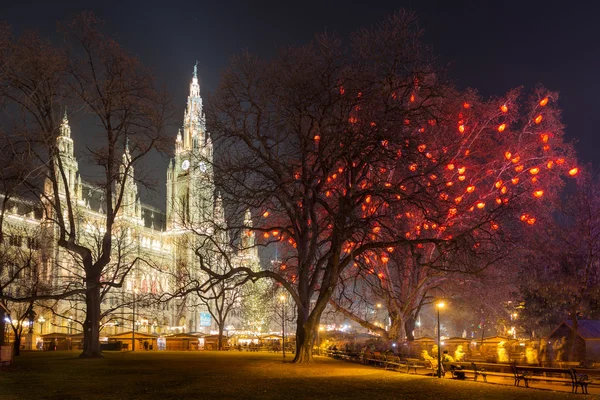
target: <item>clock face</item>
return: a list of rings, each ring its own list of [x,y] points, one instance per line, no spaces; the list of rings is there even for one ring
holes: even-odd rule
[[[199,167],[202,172],[206,172],[207,168],[207,167],[206,163],[202,162],[200,162]]]
[[[183,170],[187,170],[190,166],[190,164],[189,160],[184,160],[182,163],[181,167]]]

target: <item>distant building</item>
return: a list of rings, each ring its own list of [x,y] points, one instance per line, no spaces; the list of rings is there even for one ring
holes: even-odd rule
[[[136,264],[124,279],[122,288],[111,288],[103,303],[103,312],[115,307],[115,312],[103,321],[102,336],[131,331],[135,306],[136,331],[149,334],[163,334],[208,331],[205,317],[202,324],[200,313],[207,310],[181,299],[153,305],[144,300],[149,296],[172,292],[178,282],[188,278],[190,274],[201,274],[195,249],[199,245],[198,234],[210,236],[215,235],[214,222],[225,229],[225,214],[220,196],[215,193],[212,164],[213,158],[213,146],[206,126],[197,74],[194,67],[182,128],[174,138],[174,156],[167,165],[166,213],[141,201],[135,181],[133,167],[128,171],[122,206],[117,218],[114,236],[116,243],[106,279],[111,280],[110,274],[117,270],[117,262],[130,263],[138,257],[144,261]],[[10,200],[5,220],[6,244],[15,248],[32,249],[38,254],[39,274],[42,282],[50,287],[66,288],[73,282],[82,282],[81,267],[77,265],[77,258],[58,245],[58,227],[51,221],[52,215],[44,215],[39,204],[22,199]],[[76,227],[82,240],[92,247],[103,232],[105,213],[105,191],[83,181],[79,173],[79,163],[74,154],[74,144],[68,119],[65,113],[57,140],[59,155],[63,164],[70,195],[75,197],[71,204],[76,205]],[[62,300],[54,307],[55,313],[39,309],[36,315],[44,317],[44,321],[35,323],[35,332],[73,334],[81,330],[76,321],[83,321],[85,305],[82,301]],[[242,233],[243,246],[248,249],[232,256],[236,263],[258,269],[259,261],[252,230]],[[122,155],[125,166],[130,160],[129,148],[127,144]],[[246,226],[251,226],[251,217],[248,211],[245,216]],[[48,197],[53,193],[52,186],[46,186],[45,192]],[[20,285],[12,285],[10,289],[16,296]],[[223,228],[220,240],[227,244]],[[59,186],[59,191],[63,197],[67,190]],[[120,176],[126,176],[122,166]],[[26,274],[18,279],[27,279]],[[190,226],[197,232],[191,233]]]

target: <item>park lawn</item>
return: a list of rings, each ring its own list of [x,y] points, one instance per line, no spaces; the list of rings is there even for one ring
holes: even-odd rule
[[[0,369],[0,399],[36,399],[59,400],[94,399],[332,399],[425,399],[429,400],[476,399],[587,399],[596,397],[500,385],[451,380],[411,375],[320,357],[311,365],[296,365],[282,361],[281,354],[266,353],[226,352],[105,352],[105,358],[88,360],[77,358],[78,352],[26,352],[16,358],[12,367]]]

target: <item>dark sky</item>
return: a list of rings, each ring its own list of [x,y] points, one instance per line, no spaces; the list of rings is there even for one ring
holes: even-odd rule
[[[263,56],[269,56],[278,46],[307,43],[317,33],[325,30],[345,36],[361,27],[368,27],[402,7],[416,11],[426,34],[425,40],[449,67],[450,76],[461,87],[474,87],[484,96],[501,95],[509,89],[521,85],[529,89],[539,83],[561,93],[560,105],[568,139],[577,140],[576,147],[583,162],[592,162],[598,168],[600,140],[596,131],[600,121],[598,94],[600,90],[600,24],[596,21],[600,11],[600,3],[590,2],[528,1],[394,1],[302,1],[288,5],[286,1],[163,1],[158,2],[76,1],[35,1],[12,2],[10,7],[3,6],[0,18],[9,22],[17,32],[24,29],[34,29],[47,36],[54,35],[56,21],[67,21],[77,11],[90,10],[106,22],[107,32],[154,69],[159,79],[167,84],[174,95],[182,117],[193,64],[197,59],[202,91],[212,91],[218,83],[220,70],[226,66],[231,55],[246,48]],[[158,171],[164,181],[164,167]]]

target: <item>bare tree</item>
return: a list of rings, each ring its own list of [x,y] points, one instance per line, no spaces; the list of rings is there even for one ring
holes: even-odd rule
[[[16,112],[23,116],[21,130],[26,133],[41,165],[47,166],[48,172],[44,186],[32,185],[32,190],[42,197],[46,218],[53,223],[50,239],[67,253],[75,254],[80,260],[84,285],[56,295],[61,298],[84,293],[86,305],[85,319],[83,323],[84,339],[83,357],[100,357],[99,336],[102,292],[105,287],[122,287],[122,281],[117,282],[103,278],[112,278],[109,268],[114,251],[113,236],[121,209],[128,200],[127,189],[140,182],[140,174],[133,176],[133,168],[144,157],[155,149],[162,150],[164,127],[169,114],[168,97],[157,90],[155,78],[137,59],[126,52],[113,40],[102,33],[101,24],[88,12],[76,17],[72,23],[63,28],[67,48],[57,48],[29,33],[13,45],[4,79],[3,94],[11,103]],[[97,127],[90,132],[97,138],[87,148],[89,161],[99,169],[98,179],[91,182],[102,192],[104,217],[102,221],[100,248],[96,249],[84,240],[85,233],[80,230],[77,221],[78,203],[76,165],[70,133],[61,122],[62,106],[67,100],[78,110],[84,110]],[[129,152],[123,156],[126,141]],[[152,184],[146,179],[143,184]]]
[[[571,148],[563,143],[558,110],[553,107],[558,95],[538,87],[520,112],[519,91],[512,91],[502,98],[483,101],[472,92],[460,93],[445,83],[428,48],[420,43],[422,33],[413,13],[401,12],[374,28],[356,33],[348,49],[336,38],[320,35],[310,46],[284,49],[268,63],[246,54],[234,59],[209,105],[208,119],[217,145],[215,154],[224,154],[215,165],[216,183],[229,203],[238,205],[238,212],[251,207],[255,221],[254,230],[264,246],[277,241],[281,246],[282,264],[261,272],[234,265],[225,275],[202,268],[215,279],[226,279],[238,274],[248,277],[273,279],[289,292],[297,308],[295,362],[310,362],[313,338],[320,318],[344,272],[356,264],[376,257],[384,263],[395,247],[411,250],[424,266],[459,271],[499,249],[502,231],[515,221],[535,225],[536,205],[557,192],[561,185],[559,175],[573,165]],[[537,175],[542,171],[544,187]]]

